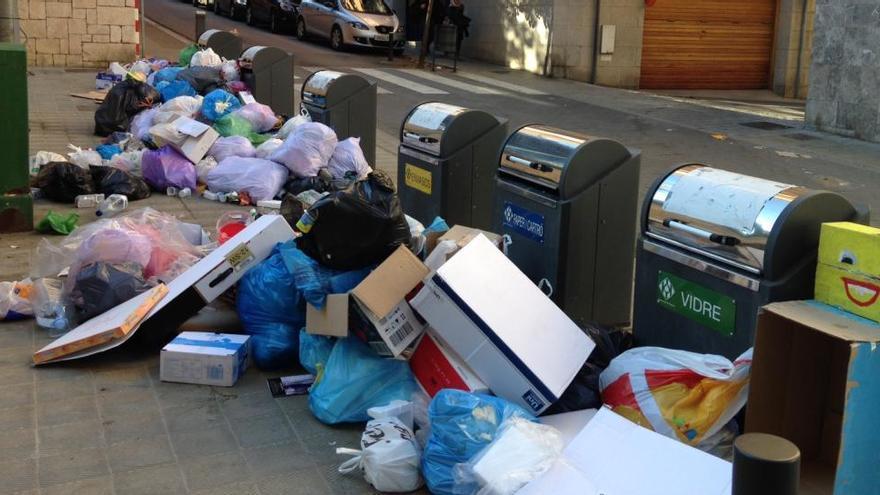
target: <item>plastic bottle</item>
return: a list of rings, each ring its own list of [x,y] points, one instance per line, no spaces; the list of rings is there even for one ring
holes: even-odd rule
[[[127,196],[120,194],[112,194],[103,201],[100,204],[95,214],[100,217],[110,217],[124,210],[128,205],[128,200]]]
[[[208,190],[205,190],[203,194],[203,198],[207,200],[216,201],[218,200],[218,194]]]
[[[187,187],[188,188],[184,188],[179,191],[178,196],[181,198],[186,198],[191,197],[192,193],[191,189]]]
[[[166,190],[166,195],[172,197],[177,196],[179,192],[178,188],[177,188],[173,186],[168,186]]]
[[[79,195],[75,197],[74,201],[77,208],[96,208],[105,198],[104,194],[87,194],[83,195]]]

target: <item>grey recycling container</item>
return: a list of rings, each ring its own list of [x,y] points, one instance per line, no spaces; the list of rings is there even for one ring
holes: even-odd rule
[[[369,164],[376,167],[377,89],[377,85],[358,75],[328,70],[321,70],[310,75],[303,84],[301,92],[302,107],[306,109],[313,121],[322,123],[333,129],[340,140],[355,137],[360,139],[360,146]]]
[[[509,258],[578,324],[628,325],[631,314],[633,261],[637,226],[638,185],[641,153],[613,140],[575,133],[542,125],[528,125],[512,133],[501,150],[498,169],[493,231],[510,237]]]
[[[294,59],[292,55],[276,47],[258,46],[253,46],[244,51],[239,58],[242,81],[248,86],[257,102],[270,106],[276,114],[290,116],[294,114]]]
[[[823,222],[845,221],[866,222],[868,216],[839,194],[744,175],[699,164],[685,164],[677,167],[657,180],[648,191],[642,209],[637,256],[633,337],[639,345],[660,346],[702,353],[720,354],[732,360],[753,345],[757,314],[760,307],[771,302],[812,298],[813,293],[820,227]]]
[[[208,29],[200,35],[197,43],[199,47],[203,49],[210,48],[221,57],[230,60],[234,60],[238,58],[242,51],[242,40],[238,35],[231,32],[215,29]]]
[[[398,154],[398,190],[404,212],[428,226],[437,216],[443,217],[449,225],[462,225],[487,230],[491,227],[493,206],[492,201],[498,152],[507,132],[507,121],[483,111],[443,103],[431,102],[416,106],[403,121],[400,132],[400,144]]]

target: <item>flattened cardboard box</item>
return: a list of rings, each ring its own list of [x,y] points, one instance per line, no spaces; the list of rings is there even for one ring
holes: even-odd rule
[[[208,332],[182,332],[160,351],[160,381],[219,386],[233,386],[249,365],[251,341],[250,336],[244,335],[212,333]]]
[[[746,431],[775,434],[794,442],[801,450],[801,495],[831,494],[842,495],[875,493],[880,483],[880,472],[877,468],[877,447],[880,443],[880,429],[876,426],[880,411],[880,352],[876,349],[880,339],[880,325],[817,301],[791,301],[770,304],[762,308],[758,317],[745,427]]]

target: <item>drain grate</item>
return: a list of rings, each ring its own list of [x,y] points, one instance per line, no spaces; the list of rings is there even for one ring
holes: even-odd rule
[[[754,128],[762,130],[772,130],[789,129],[790,126],[785,125],[767,121],[754,121],[752,122],[748,122],[740,123],[740,125]]]

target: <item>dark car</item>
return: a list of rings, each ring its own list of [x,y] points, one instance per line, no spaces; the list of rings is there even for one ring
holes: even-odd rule
[[[247,5],[245,9],[245,20],[248,25],[266,24],[273,33],[292,30],[299,15],[299,5],[302,0],[247,0]]]
[[[248,0],[214,0],[213,5],[213,10],[215,14],[229,17],[235,19],[244,19],[247,8]]]

